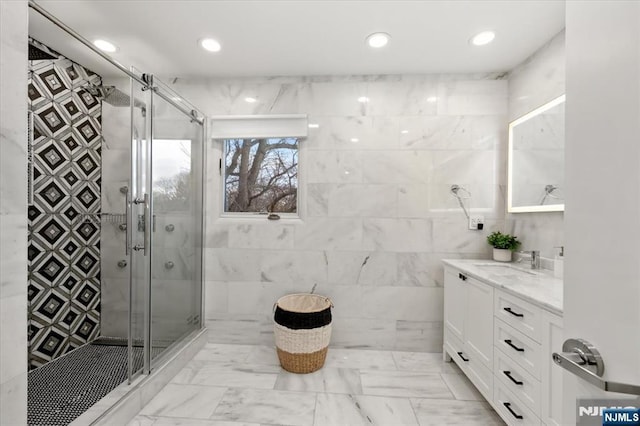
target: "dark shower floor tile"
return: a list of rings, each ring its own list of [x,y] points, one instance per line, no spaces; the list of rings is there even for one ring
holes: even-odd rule
[[[67,425],[86,411],[93,405],[127,379],[127,347],[89,344],[79,348],[70,353],[28,373],[28,424],[32,426],[52,426]],[[143,352],[141,347],[134,347],[134,371],[143,366]],[[153,348],[154,353],[162,352],[163,348]]]

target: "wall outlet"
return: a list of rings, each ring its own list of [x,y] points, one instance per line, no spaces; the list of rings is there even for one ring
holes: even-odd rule
[[[481,225],[479,228],[479,224],[484,224],[484,216],[472,215],[469,218],[469,230],[476,230],[481,229],[484,227]]]

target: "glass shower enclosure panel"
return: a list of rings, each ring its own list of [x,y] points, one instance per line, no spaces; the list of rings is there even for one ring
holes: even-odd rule
[[[127,204],[128,208],[127,243],[130,259],[129,312],[128,354],[129,358],[129,382],[138,371],[150,372],[149,342],[150,338],[148,312],[150,304],[150,272],[151,256],[150,252],[148,218],[150,214],[150,187],[149,182],[151,145],[149,136],[151,129],[150,115],[153,108],[153,98],[147,85],[131,78],[131,170]],[[133,68],[132,72],[144,78],[143,74]]]
[[[151,355],[152,361],[169,347],[191,332],[200,328],[202,297],[202,188],[204,127],[159,95],[160,92],[173,101],[180,100],[168,86],[154,79],[152,127],[150,196],[152,209],[151,228],[151,338],[152,348]]]

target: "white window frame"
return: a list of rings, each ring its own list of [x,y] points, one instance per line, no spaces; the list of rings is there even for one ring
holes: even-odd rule
[[[285,138],[296,138],[298,142],[298,180],[296,213],[277,213],[283,221],[299,221],[305,216],[306,197],[304,168],[306,147],[304,142],[307,137],[308,127],[307,115],[251,115],[249,116],[217,116],[211,117],[209,128],[209,136],[218,155],[213,156],[216,164],[209,164],[208,173],[213,173],[217,166],[215,183],[213,187],[208,185],[208,191],[214,190],[221,192],[218,198],[218,219],[224,221],[233,220],[245,221],[267,220],[267,214],[258,212],[224,212],[226,194],[225,159],[226,150],[223,141],[228,139]]]

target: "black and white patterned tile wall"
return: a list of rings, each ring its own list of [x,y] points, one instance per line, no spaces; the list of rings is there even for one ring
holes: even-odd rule
[[[101,77],[79,65],[49,50],[58,59],[29,60],[28,93],[33,132],[31,147],[31,198],[28,211],[29,221],[29,285],[28,289],[29,309],[29,368],[36,368],[94,339],[99,334],[100,316],[100,231],[101,191],[101,100],[93,96],[86,88],[101,84]],[[49,49],[38,44],[44,51]]]

